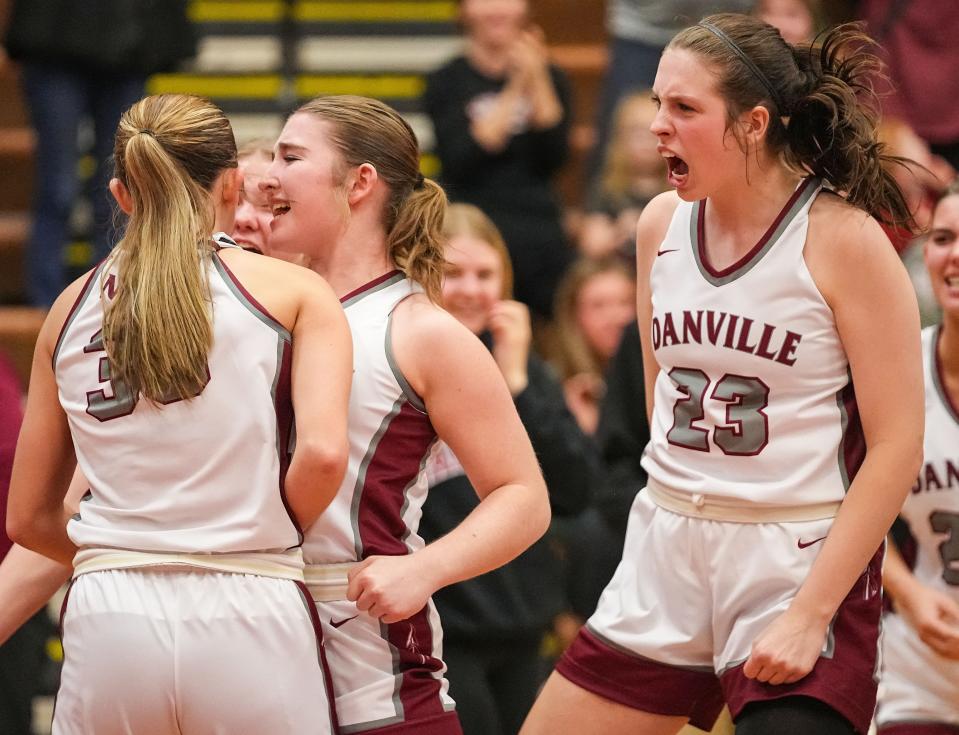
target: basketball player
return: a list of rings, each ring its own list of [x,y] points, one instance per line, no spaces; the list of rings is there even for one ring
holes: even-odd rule
[[[679,32],[662,56],[653,90],[659,111],[652,125],[674,191],[657,197],[643,212],[638,228],[639,315],[652,435],[642,463],[650,479],[632,506],[623,559],[588,623],[557,667],[524,725],[523,734],[674,733],[687,721],[708,730],[726,699],[740,735],[867,733],[875,705],[882,542],[917,472],[922,450],[922,384],[917,306],[907,275],[872,214],[908,222],[909,213],[875,141],[875,120],[858,99],[874,60],[859,33],[847,27],[827,32],[821,49],[793,48],[770,26],[748,16],[723,13]]]
[[[272,140],[256,139],[238,148],[238,167],[243,176],[235,217],[232,238],[241,248],[264,254],[270,254],[267,249],[272,212],[266,196],[259,188],[259,183],[272,161]]]
[[[549,517],[548,499],[538,465],[505,383],[489,352],[468,329],[436,305],[444,271],[442,225],[447,202],[441,187],[419,174],[419,152],[413,131],[393,109],[372,99],[346,96],[315,99],[290,116],[276,145],[274,161],[262,186],[271,194],[274,215],[270,248],[304,253],[340,296],[354,339],[354,378],[349,411],[350,460],[346,476],[333,503],[308,532],[304,547],[307,581],[319,609],[341,732],[386,735],[445,735],[461,732],[443,673],[440,622],[429,596],[438,588],[486,572],[512,559],[545,532]],[[422,469],[437,435],[455,452],[482,501],[458,528],[426,547],[416,531],[427,486]]]
[[[45,604],[71,576],[72,565],[62,564],[15,544],[0,565],[0,645],[30,617]],[[243,176],[238,198],[231,238],[241,248],[271,255],[302,264],[300,256],[294,254],[272,253],[268,247],[272,212],[265,193],[260,190],[258,184],[272,160],[272,141],[256,139],[239,148],[237,152],[238,169]],[[65,505],[72,513],[90,485],[82,475],[77,473],[65,498]]]
[[[53,727],[53,733],[333,733],[335,724],[325,690],[312,602],[302,594],[301,529],[309,526],[331,499],[345,470],[347,397],[350,384],[351,348],[347,324],[330,289],[315,273],[246,253],[222,236],[211,242],[213,228],[231,229],[239,186],[233,133],[223,113],[205,99],[180,95],[146,97],[123,114],[115,141],[116,176],[109,187],[131,221],[111,257],[60,295],[40,333],[11,486],[7,529],[18,543],[75,568],[63,618],[65,659]],[[64,492],[77,462],[91,488],[69,523],[63,511]],[[287,465],[292,407],[296,410],[297,456]]]
[[[877,714],[880,735],[959,735],[959,407],[959,249],[959,188],[954,184],[934,209],[931,230],[923,246],[926,264],[938,303],[943,311],[943,323],[923,330],[923,353],[926,394],[926,424],[923,467],[899,515],[908,525],[916,553],[914,571],[909,570],[895,546],[890,546],[884,569],[884,584],[898,614],[887,615],[884,622],[882,687]]]

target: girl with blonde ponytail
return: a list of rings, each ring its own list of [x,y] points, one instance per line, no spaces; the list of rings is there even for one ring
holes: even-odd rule
[[[67,651],[52,731],[62,734],[208,732],[333,733],[333,722],[309,599],[304,607],[301,537],[333,497],[346,467],[346,417],[352,353],[348,327],[333,293],[318,275],[287,263],[245,252],[219,230],[231,230],[240,186],[232,129],[222,112],[207,100],[180,94],[141,99],[123,115],[117,133],[111,191],[130,219],[123,237],[109,258],[65,290],[51,309],[38,340],[24,421],[10,487],[8,534],[19,544],[74,568],[62,622]],[[86,493],[72,518],[63,499],[75,466]]]
[[[911,214],[887,165],[896,165],[878,142],[868,79],[877,65],[865,38],[854,26],[831,29],[812,45],[790,46],[775,28],[747,15],[723,14],[708,17],[675,35],[661,58],[652,93],[659,110],[652,124],[673,191],[658,196],[644,209],[637,227],[638,314],[651,436],[641,460],[649,480],[631,508],[624,557],[593,615],[555,668],[521,734],[669,735],[687,723],[709,731],[725,700],[741,735],[866,735],[875,705],[883,539],[916,478],[922,454],[923,394],[918,311],[911,283],[876,219],[911,226]]]
[[[443,673],[439,620],[430,597],[440,587],[487,572],[511,560],[543,534],[549,521],[549,502],[536,459],[503,378],[489,352],[471,331],[436,305],[443,275],[443,225],[447,201],[442,188],[419,173],[419,151],[413,131],[398,113],[376,100],[347,96],[314,99],[289,117],[276,145],[274,161],[263,183],[274,208],[270,249],[302,252],[339,295],[352,331],[356,358],[349,412],[350,465],[335,501],[306,535],[307,582],[321,615],[339,722],[344,731],[398,735],[455,735],[461,732]],[[427,487],[423,465],[437,437],[454,450],[482,501],[459,527],[427,546],[416,532]]]

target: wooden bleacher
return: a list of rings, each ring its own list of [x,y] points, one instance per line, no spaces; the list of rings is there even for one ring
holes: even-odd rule
[[[400,110],[417,133],[424,151],[423,170],[430,175],[438,174],[438,162],[433,154],[433,129],[419,102],[425,74],[458,52],[462,44],[456,25],[456,1],[447,0],[192,0],[189,12],[200,37],[198,56],[178,73],[153,76],[147,91],[204,93],[220,104],[230,117],[239,140],[276,136],[288,111],[314,95],[347,92],[380,97]],[[598,0],[531,0],[534,21],[545,29],[553,60],[568,73],[573,83],[575,108],[571,159],[558,182],[566,205],[577,206],[583,189],[582,172],[590,145],[600,83],[606,65],[605,2]],[[0,64],[0,305],[18,306],[24,303],[23,255],[30,221],[34,141],[14,64]],[[39,328],[39,313],[0,306],[0,348],[12,353],[16,364],[26,370],[32,350],[31,334]],[[1,18],[10,0],[0,0]]]

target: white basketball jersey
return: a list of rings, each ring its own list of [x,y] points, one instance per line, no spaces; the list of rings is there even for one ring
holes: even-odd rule
[[[810,208],[821,188],[817,179],[804,179],[760,241],[739,262],[719,271],[707,263],[704,222],[706,201],[678,204],[651,271],[652,315],[651,338],[660,370],[656,378],[651,433],[642,464],[652,479],[681,492],[712,495],[764,506],[793,506],[840,501],[863,459],[865,449],[847,360],[832,313],[810,275],[803,257]]]
[[[918,581],[952,596],[959,604],[959,408],[950,401],[942,385],[937,352],[937,345],[941,327],[935,326],[923,330],[922,338],[926,393],[925,410],[924,459],[918,479],[907,498],[901,513],[916,543],[916,559],[914,573]]]
[[[437,437],[422,402],[403,377],[392,355],[390,326],[393,310],[403,299],[423,289],[396,270],[341,298],[353,338],[354,372],[348,413],[350,454],[346,475],[333,502],[306,534],[302,550],[307,564],[329,564],[357,561],[371,555],[403,555],[422,548],[424,543],[417,530],[428,488],[423,467]]]
[[[102,339],[103,302],[111,300],[123,285],[117,281],[117,268],[102,264],[92,273],[65,322],[53,358],[60,399],[68,418],[79,465],[91,487],[67,529],[70,537],[80,548],[105,548],[178,554],[229,554],[253,552],[281,552],[299,545],[301,537],[281,495],[293,414],[290,396],[291,336],[244,288],[217,254],[211,253],[204,266],[209,287],[214,337],[208,360],[209,381],[196,398],[155,405],[112,381]],[[219,243],[235,247],[230,240],[218,236]]]

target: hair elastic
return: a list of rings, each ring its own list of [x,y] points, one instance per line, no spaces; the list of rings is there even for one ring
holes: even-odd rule
[[[762,84],[766,89],[777,108],[780,115],[785,114],[785,107],[782,99],[775,89],[770,81],[759,68],[733,40],[723,31],[711,23],[705,22],[699,22],[698,26],[704,28],[712,33],[729,46]]]

